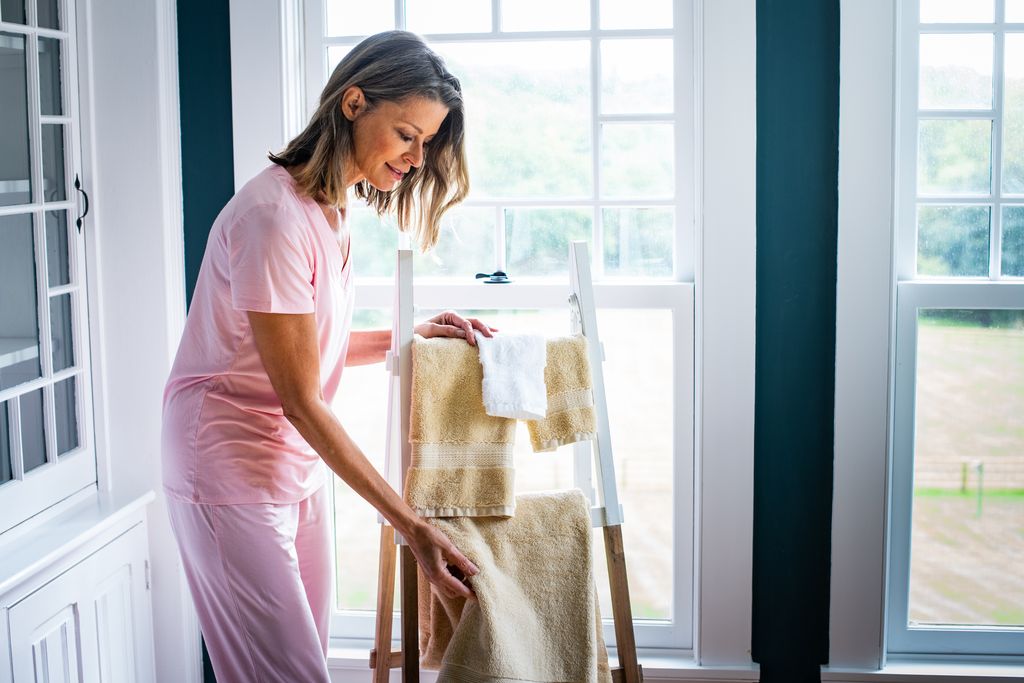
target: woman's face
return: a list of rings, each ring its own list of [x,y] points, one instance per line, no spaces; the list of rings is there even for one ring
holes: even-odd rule
[[[364,179],[377,190],[386,191],[394,189],[411,167],[420,167],[428,150],[424,148],[436,134],[448,113],[448,107],[438,102],[424,97],[412,96],[397,102],[381,101],[371,109],[367,109],[360,88],[352,88],[343,96],[342,105],[345,116],[352,120],[355,152],[353,161],[354,167],[349,169],[347,181],[352,184]]]

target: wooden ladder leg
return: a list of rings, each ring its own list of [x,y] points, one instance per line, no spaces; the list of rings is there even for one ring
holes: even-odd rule
[[[401,616],[402,646],[402,677],[403,683],[418,683],[419,677],[419,646],[417,564],[410,548],[403,545],[401,549],[401,599],[402,603]]]
[[[640,683],[643,676],[638,665],[625,561],[625,556],[620,525],[604,527],[604,538],[609,576],[618,661],[623,683]]]
[[[378,579],[378,591],[374,647],[370,656],[370,667],[373,671],[373,683],[388,683],[392,664],[391,650],[395,576],[396,568],[396,548],[394,538],[394,528],[382,523],[380,537],[380,553]]]

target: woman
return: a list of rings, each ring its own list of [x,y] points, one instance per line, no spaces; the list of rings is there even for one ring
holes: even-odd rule
[[[327,466],[381,513],[408,542],[428,580],[446,595],[472,597],[472,592],[447,569],[451,564],[468,577],[479,571],[440,532],[422,522],[373,468],[330,409],[344,366],[382,361],[390,342],[390,331],[349,332],[353,301],[348,237],[343,214],[349,187],[380,212],[394,212],[401,230],[413,231],[424,248],[436,243],[441,215],[464,198],[468,191],[460,84],[416,35],[396,31],[372,36],[356,46],[334,70],[308,127],[230,200],[213,225],[178,353],[164,395],[163,434],[164,483],[171,522],[218,681],[328,681],[326,662],[332,572]],[[420,335],[462,337],[473,345],[475,329],[490,337],[486,324],[448,312],[416,327]]]

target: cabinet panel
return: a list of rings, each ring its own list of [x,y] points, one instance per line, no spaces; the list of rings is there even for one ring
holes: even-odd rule
[[[141,523],[9,608],[14,683],[53,683],[57,681],[73,683],[131,683],[154,680],[152,628],[145,574],[146,552],[146,534]]]

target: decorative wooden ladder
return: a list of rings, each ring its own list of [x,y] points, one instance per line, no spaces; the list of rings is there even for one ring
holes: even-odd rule
[[[574,484],[590,498],[592,525],[603,528],[619,665],[612,669],[613,683],[640,683],[643,677],[637,658],[621,529],[623,517],[618,498],[609,429],[603,373],[603,348],[599,339],[587,242],[575,241],[570,246],[570,290],[569,303],[575,333],[581,333],[587,338],[598,432],[596,440],[574,444]],[[374,646],[369,661],[374,683],[387,683],[391,668],[401,668],[403,683],[417,683],[419,679],[419,648],[416,562],[411,551],[382,518],[378,517],[381,524],[378,593]],[[413,305],[412,251],[399,249],[397,259],[391,352],[387,353],[386,366],[390,374],[385,474],[391,482],[400,481],[399,493],[404,492],[405,477],[411,458],[409,435],[412,375]],[[401,587],[401,650],[391,651],[396,555],[400,555]],[[593,481],[595,465],[600,504],[595,503]],[[400,446],[400,459],[392,457]],[[396,541],[401,550],[396,554]]]

